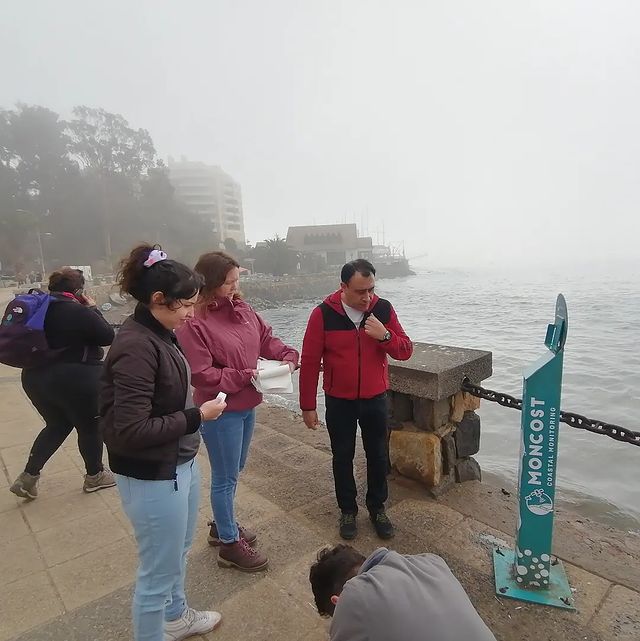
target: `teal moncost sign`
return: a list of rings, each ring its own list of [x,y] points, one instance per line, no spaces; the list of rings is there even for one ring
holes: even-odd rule
[[[557,299],[555,323],[548,326],[545,344],[550,351],[524,373],[519,480],[519,515],[514,563],[514,576],[518,584],[525,588],[549,588],[550,574],[558,439],[564,347],[567,331],[567,312],[565,298],[560,294]]]
[[[523,587],[547,588],[549,583],[553,527],[558,431],[560,408],[560,390],[563,355],[561,351],[555,354],[550,353],[541,359],[525,376],[522,412],[522,435],[519,478],[519,517],[516,538],[515,579]]]
[[[510,598],[571,609],[571,592],[561,563],[552,559],[552,546],[556,473],[564,347],[568,328],[566,303],[563,296],[559,294],[556,304],[555,323],[548,325],[545,344],[549,351],[524,373],[519,471],[519,509],[515,550],[494,549],[494,565],[497,594]]]

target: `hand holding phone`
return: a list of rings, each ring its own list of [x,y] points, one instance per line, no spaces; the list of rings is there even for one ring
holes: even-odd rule
[[[226,407],[226,402],[216,399],[212,399],[214,400],[207,401],[200,406],[200,411],[202,416],[202,420],[206,421],[211,420],[216,420],[222,413]]]

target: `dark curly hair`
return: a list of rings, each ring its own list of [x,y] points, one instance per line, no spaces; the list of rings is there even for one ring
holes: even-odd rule
[[[343,544],[339,544],[333,547],[326,547],[318,552],[316,560],[310,569],[309,577],[317,609],[321,616],[333,616],[335,606],[331,601],[332,595],[340,595],[346,582],[357,574],[366,558],[351,546]]]
[[[65,292],[75,294],[78,290],[82,290],[85,285],[85,279],[82,270],[68,267],[64,267],[51,273],[49,277],[48,288],[51,293],[60,293]]]
[[[156,292],[161,292],[164,296],[166,306],[179,306],[179,301],[183,299],[189,299],[199,293],[203,284],[202,277],[184,264],[168,259],[157,262],[150,267],[146,267],[144,263],[154,249],[161,249],[159,245],[151,245],[147,243],[143,243],[133,248],[128,257],[124,258],[120,263],[117,279],[118,284],[122,293],[128,293],[141,303],[148,305],[151,301],[152,295]]]

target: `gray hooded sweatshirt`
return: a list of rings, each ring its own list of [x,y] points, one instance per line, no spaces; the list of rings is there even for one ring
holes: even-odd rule
[[[364,563],[356,576],[346,582],[335,609],[330,629],[330,641],[496,641],[494,636],[477,613],[462,586],[454,576],[442,558],[433,554],[403,555],[379,547]]]

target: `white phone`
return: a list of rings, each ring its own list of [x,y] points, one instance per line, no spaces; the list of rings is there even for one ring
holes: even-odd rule
[[[223,402],[226,400],[227,394],[223,392],[219,392],[215,399],[216,400],[222,402]]]

